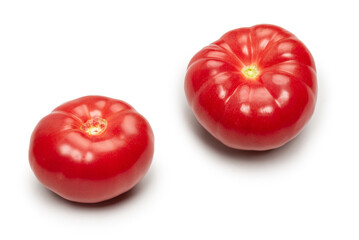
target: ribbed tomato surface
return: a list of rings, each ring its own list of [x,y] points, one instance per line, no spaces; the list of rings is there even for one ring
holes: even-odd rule
[[[317,89],[316,70],[314,61],[309,51],[301,41],[291,33],[277,26],[271,25],[257,25],[252,27],[235,29],[226,33],[218,40],[198,52],[189,63],[185,81],[185,91],[188,102],[201,125],[220,141],[229,147],[246,150],[266,150],[279,147],[291,140],[300,132],[312,116],[315,106],[317,95]]]

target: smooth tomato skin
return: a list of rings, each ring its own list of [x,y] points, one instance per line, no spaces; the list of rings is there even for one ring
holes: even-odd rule
[[[38,123],[33,132],[31,138],[29,152],[29,161],[32,169],[39,181],[49,189],[66,199],[77,202],[88,203],[95,203],[113,198],[131,189],[143,178],[150,166],[154,151],[154,138],[152,130],[148,122],[128,104],[122,101],[100,96],[87,96],[63,104],[55,109]],[[90,135],[80,128],[87,121],[96,117],[100,117],[106,120],[108,124],[104,132],[98,135]]]
[[[241,28],[230,31],[225,34],[218,40],[198,52],[191,60],[188,66],[185,81],[185,91],[187,100],[197,119],[204,128],[222,143],[232,148],[244,150],[267,150],[280,147],[298,135],[311,117],[314,111],[317,95],[317,84],[315,63],[309,51],[302,42],[289,32],[277,26],[264,24],[246,28]],[[255,79],[249,78],[243,73],[243,69],[254,64],[260,72]]]

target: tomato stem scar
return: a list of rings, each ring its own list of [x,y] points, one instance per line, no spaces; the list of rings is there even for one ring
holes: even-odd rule
[[[81,125],[80,129],[92,136],[97,135],[99,135],[104,132],[107,127],[107,123],[108,124],[106,120],[99,117],[94,117],[96,118],[90,119],[83,124]]]
[[[259,71],[259,70],[255,64],[254,64],[247,66],[243,67],[241,71],[245,77],[249,79],[253,79],[257,78],[260,72]]]

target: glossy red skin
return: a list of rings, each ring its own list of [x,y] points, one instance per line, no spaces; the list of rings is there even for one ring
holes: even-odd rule
[[[63,104],[55,109],[40,121],[34,130],[30,140],[29,159],[32,170],[41,183],[54,192],[66,199],[77,202],[88,203],[95,203],[113,198],[129,190],[139,182],[148,170],[152,160],[154,149],[154,138],[152,130],[148,122],[128,104],[118,100],[100,96],[87,96]],[[108,125],[105,131],[99,135],[93,137],[80,129],[81,125],[88,120],[95,117],[100,117],[107,120]]]
[[[230,31],[225,34],[217,41],[202,49],[192,58],[188,66],[185,82],[185,91],[188,102],[200,124],[216,138],[229,147],[245,150],[267,150],[280,147],[298,135],[313,114],[317,96],[317,84],[315,63],[308,49],[294,35],[280,27],[272,25],[258,25],[248,28],[242,28]],[[244,66],[248,66],[256,63],[260,73],[257,79],[248,79],[241,71]]]

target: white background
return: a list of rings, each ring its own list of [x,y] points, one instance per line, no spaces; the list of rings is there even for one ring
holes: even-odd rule
[[[217,1],[73,1],[9,1],[0,1],[0,130],[1,166],[0,239],[111,239],[202,239],[359,239],[359,159],[358,155],[359,113],[359,51],[358,8],[353,1]],[[254,153],[228,149],[209,136],[195,120],[185,100],[183,85],[186,67],[191,57],[200,49],[231,29],[250,26],[262,23],[269,23],[281,26],[292,32],[307,45],[315,59],[318,73],[319,93],[316,111],[311,121],[297,138],[278,150]],[[62,199],[44,188],[36,179],[29,166],[27,152],[31,132],[40,119],[63,102],[91,94],[103,95],[124,100],[133,106],[149,120],[155,133],[155,153],[151,169],[140,184],[131,192],[105,203],[94,205],[75,204]]]

